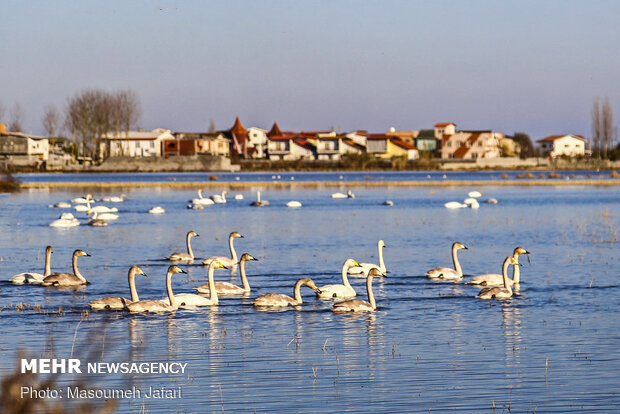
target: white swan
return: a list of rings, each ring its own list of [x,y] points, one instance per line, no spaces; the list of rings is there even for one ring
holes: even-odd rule
[[[118,212],[118,208],[115,207],[111,208],[108,207],[103,205],[99,205],[97,206],[92,207],[88,210],[92,210],[93,212],[104,213],[111,213]]]
[[[378,268],[382,275],[385,275],[387,272],[383,256],[383,248],[386,246],[383,240],[379,240],[377,244],[379,260],[379,265],[371,263],[360,263],[360,265],[352,267],[348,269],[348,273],[352,275],[362,275],[367,276],[369,271],[373,268]]]
[[[126,309],[128,304],[140,301],[135,284],[135,275],[140,275],[147,276],[139,266],[135,265],[128,270],[128,281],[130,290],[131,300],[123,297],[106,297],[94,300],[88,303],[92,309],[100,310],[104,309],[109,310],[115,310]]]
[[[501,286],[503,283],[503,275],[497,274],[484,274],[473,277],[468,283],[469,284],[481,286]],[[513,279],[508,279],[508,283],[511,285],[520,283],[520,266],[514,265],[513,275]],[[519,256],[523,254],[531,254],[527,250],[519,246],[514,249],[513,253],[513,257],[517,260],[517,265]]]
[[[217,204],[224,204],[227,202],[226,199],[226,194],[229,193],[225,190],[220,194],[216,194],[211,196],[212,201]]]
[[[47,205],[50,208],[71,208],[71,204],[66,202],[57,202],[59,203]]]
[[[257,200],[251,203],[250,202],[250,206],[257,207],[267,206],[270,204],[269,201],[263,200],[261,200],[261,195],[260,191],[257,191]]]
[[[257,261],[257,259],[245,252],[240,259],[240,273],[243,287],[240,287],[231,283],[227,282],[216,281],[215,286],[216,292],[221,295],[231,295],[246,294],[250,292],[251,288],[246,275],[245,266],[245,262],[252,260]],[[194,288],[196,291],[202,294],[210,294],[210,282]]]
[[[394,202],[390,200],[385,200],[387,201],[384,201],[383,205],[389,206],[393,206],[394,204]]]
[[[244,198],[243,194],[236,194],[234,197],[235,200],[243,200]]]
[[[201,204],[195,204],[191,203],[187,205],[188,210],[189,209],[198,210],[204,210],[205,205]]]
[[[74,210],[77,212],[86,212],[90,210],[91,208],[90,201],[92,200],[87,200],[86,203],[78,204],[75,207],[74,205]]]
[[[302,203],[298,201],[290,201],[286,203],[286,206],[292,208],[297,208],[302,207]]]
[[[340,199],[351,198],[355,198],[355,196],[352,192],[351,190],[348,190],[346,194],[338,192],[334,193],[331,194],[331,198]]]
[[[237,253],[236,253],[233,242],[235,238],[243,238],[244,236],[235,231],[230,233],[228,240],[229,248],[232,257],[217,256],[213,256],[203,260],[202,263],[204,265],[208,265],[214,260],[220,261],[224,266],[228,267],[232,267],[237,265],[238,261]]]
[[[52,273],[44,278],[41,283],[44,286],[76,286],[88,284],[87,280],[83,276],[79,271],[77,264],[77,258],[81,256],[89,256],[91,255],[80,249],[76,249],[73,253],[72,258],[72,263],[73,273]]]
[[[453,202],[448,202],[444,204],[444,207],[449,209],[466,208],[467,206],[468,205],[455,201],[451,201]]]
[[[356,296],[356,292],[351,285],[348,280],[347,274],[350,267],[357,266],[361,266],[358,262],[353,259],[347,259],[344,263],[342,267],[342,278],[343,284],[336,284],[326,285],[319,288],[319,292],[317,292],[317,296],[321,299],[346,298],[350,298]]]
[[[92,209],[87,212],[88,216],[92,213],[93,213],[97,215],[96,217],[102,220],[110,221],[112,220],[116,220],[120,217],[118,216],[120,215],[109,212],[100,212]]]
[[[476,191],[471,191],[468,193],[468,197],[473,198],[478,198],[482,196],[482,194],[480,192]]]
[[[482,289],[477,296],[477,298],[482,299],[504,299],[512,297],[513,293],[511,286],[508,282],[508,266],[512,265],[519,266],[518,260],[512,256],[508,256],[505,260],[502,267],[503,287],[487,287]]]
[[[126,195],[124,194],[119,195],[121,196],[106,196],[101,199],[101,201],[108,202],[113,202],[117,203],[120,202],[124,202],[126,198]]]
[[[166,286],[168,297],[168,305],[160,300],[143,300],[127,304],[127,308],[131,313],[153,312],[157,313],[162,312],[169,312],[176,311],[178,307],[172,288],[172,275],[178,273],[187,273],[176,265],[171,265],[168,269],[166,277]]]
[[[151,214],[163,214],[165,213],[165,209],[163,207],[159,206],[156,206],[148,210],[148,213]]]
[[[201,206],[208,205],[212,205],[216,203],[210,198],[204,198],[202,194],[202,189],[198,189],[198,198],[195,198],[189,201],[195,205],[203,205]]]
[[[53,252],[52,246],[47,246],[45,251],[45,255],[44,274],[42,274],[31,272],[26,272],[15,275],[11,277],[10,282],[14,284],[20,285],[25,284],[40,284],[45,277],[51,274],[51,255]]]
[[[81,204],[86,203],[90,201],[94,201],[93,196],[90,194],[85,195],[87,196],[71,199],[71,202],[75,204]]]
[[[181,252],[175,252],[165,259],[172,261],[180,261],[193,262],[194,258],[193,250],[192,250],[190,241],[192,237],[199,237],[199,235],[193,231],[189,231],[186,236],[186,241],[187,253]]]
[[[50,227],[60,227],[65,228],[79,226],[80,224],[79,220],[71,216],[73,218],[68,218],[70,217],[66,214],[71,214],[69,213],[63,213],[60,218],[56,220],[49,224]],[[62,217],[64,216],[65,218]]]
[[[430,270],[426,273],[426,277],[434,279],[436,278],[443,279],[458,280],[462,279],[463,275],[461,266],[457,256],[457,251],[461,249],[466,249],[468,248],[459,242],[455,242],[452,246],[452,256],[454,267],[454,269],[450,268],[435,268]]]
[[[341,312],[372,312],[376,311],[376,303],[372,289],[372,278],[378,276],[382,275],[378,268],[373,268],[368,273],[366,284],[368,298],[368,302],[360,299],[351,299],[335,303],[332,308],[332,312],[340,313]]]
[[[259,296],[253,302],[254,307],[279,307],[298,306],[302,304],[303,302],[301,294],[301,286],[304,285],[312,289],[317,293],[320,291],[312,279],[306,278],[301,278],[295,283],[294,290],[294,298],[287,295],[274,293],[269,293]]]
[[[219,302],[217,288],[215,288],[214,273],[215,268],[221,268],[225,269],[228,268],[218,261],[214,261],[209,265],[208,273],[209,286],[214,288],[209,294],[209,298],[192,293],[185,293],[175,294],[174,297],[176,304],[179,308],[186,308],[217,305]],[[170,304],[169,298],[161,300],[164,304]]]
[[[98,214],[97,212],[91,213],[93,212],[89,212],[88,215],[93,214],[93,217],[88,219],[88,224],[92,226],[96,226],[100,227],[107,226],[108,222],[104,219],[100,218],[98,218]]]

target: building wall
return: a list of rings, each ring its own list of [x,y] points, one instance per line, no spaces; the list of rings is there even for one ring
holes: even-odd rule
[[[568,135],[561,138],[559,138],[550,143],[546,144],[552,144],[547,146],[547,153],[550,149],[550,155],[554,157],[561,156],[567,156],[572,157],[585,155],[585,142],[579,139],[573,137]],[[544,148],[541,144],[541,148],[545,151],[545,146]]]

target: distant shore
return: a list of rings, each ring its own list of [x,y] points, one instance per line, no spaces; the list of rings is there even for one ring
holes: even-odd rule
[[[301,181],[297,182],[293,181],[241,182],[219,182],[215,181],[199,182],[126,182],[122,183],[116,182],[51,182],[21,183],[20,187],[24,189],[35,189],[39,188],[60,189],[64,188],[71,189],[112,188],[149,188],[164,187],[180,189],[219,188],[225,188],[233,190],[241,190],[254,187],[273,188],[296,188],[345,187],[349,188],[362,187],[430,187],[473,186],[479,187],[486,186],[612,186],[620,185],[620,179],[543,179],[533,180],[525,179],[523,180],[461,180],[425,181],[349,181],[345,182]]]

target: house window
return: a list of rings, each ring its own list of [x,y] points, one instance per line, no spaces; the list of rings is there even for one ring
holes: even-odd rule
[[[478,158],[478,154],[476,153],[472,153],[472,157],[473,159],[477,159]]]
[[[446,146],[449,148],[451,147],[451,142],[447,142]]]
[[[481,147],[483,146],[483,142],[482,141],[478,141],[478,146]]]
[[[151,144],[150,146],[153,150],[155,147],[155,142],[153,141],[151,141]]]
[[[458,141],[457,143],[459,148],[460,147],[464,144],[463,143],[462,141]]]

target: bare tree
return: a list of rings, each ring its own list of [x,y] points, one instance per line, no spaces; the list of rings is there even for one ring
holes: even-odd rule
[[[217,131],[215,122],[214,122],[213,118],[210,118],[210,120],[208,132],[211,133],[215,133]]]
[[[76,140],[81,143],[81,154],[94,156],[100,139],[107,135],[118,136],[121,131],[128,131],[138,121],[140,114],[140,105],[137,96],[134,92],[127,90],[111,93],[100,90],[84,90],[69,99],[66,110],[65,125]]]
[[[2,121],[4,121],[5,109],[5,108],[2,102],[0,100],[0,123],[6,123]]]
[[[593,150],[597,152],[598,155],[600,155],[601,130],[601,119],[599,98],[597,97],[594,101],[591,111],[592,129],[593,146],[594,146]]]
[[[10,131],[21,132],[23,128],[22,126],[23,118],[23,109],[19,103],[15,103],[12,108],[11,113],[11,118],[10,123],[8,127]]]
[[[611,106],[609,102],[609,98],[607,96],[603,103],[601,111],[601,132],[603,143],[603,158],[607,158],[608,153],[608,149],[611,149],[610,145],[613,141],[613,135],[614,131],[613,122],[613,114]]]
[[[54,105],[49,105],[45,107],[44,115],[42,121],[43,126],[46,132],[48,137],[56,137],[59,131],[60,125],[61,124],[60,113]]]

